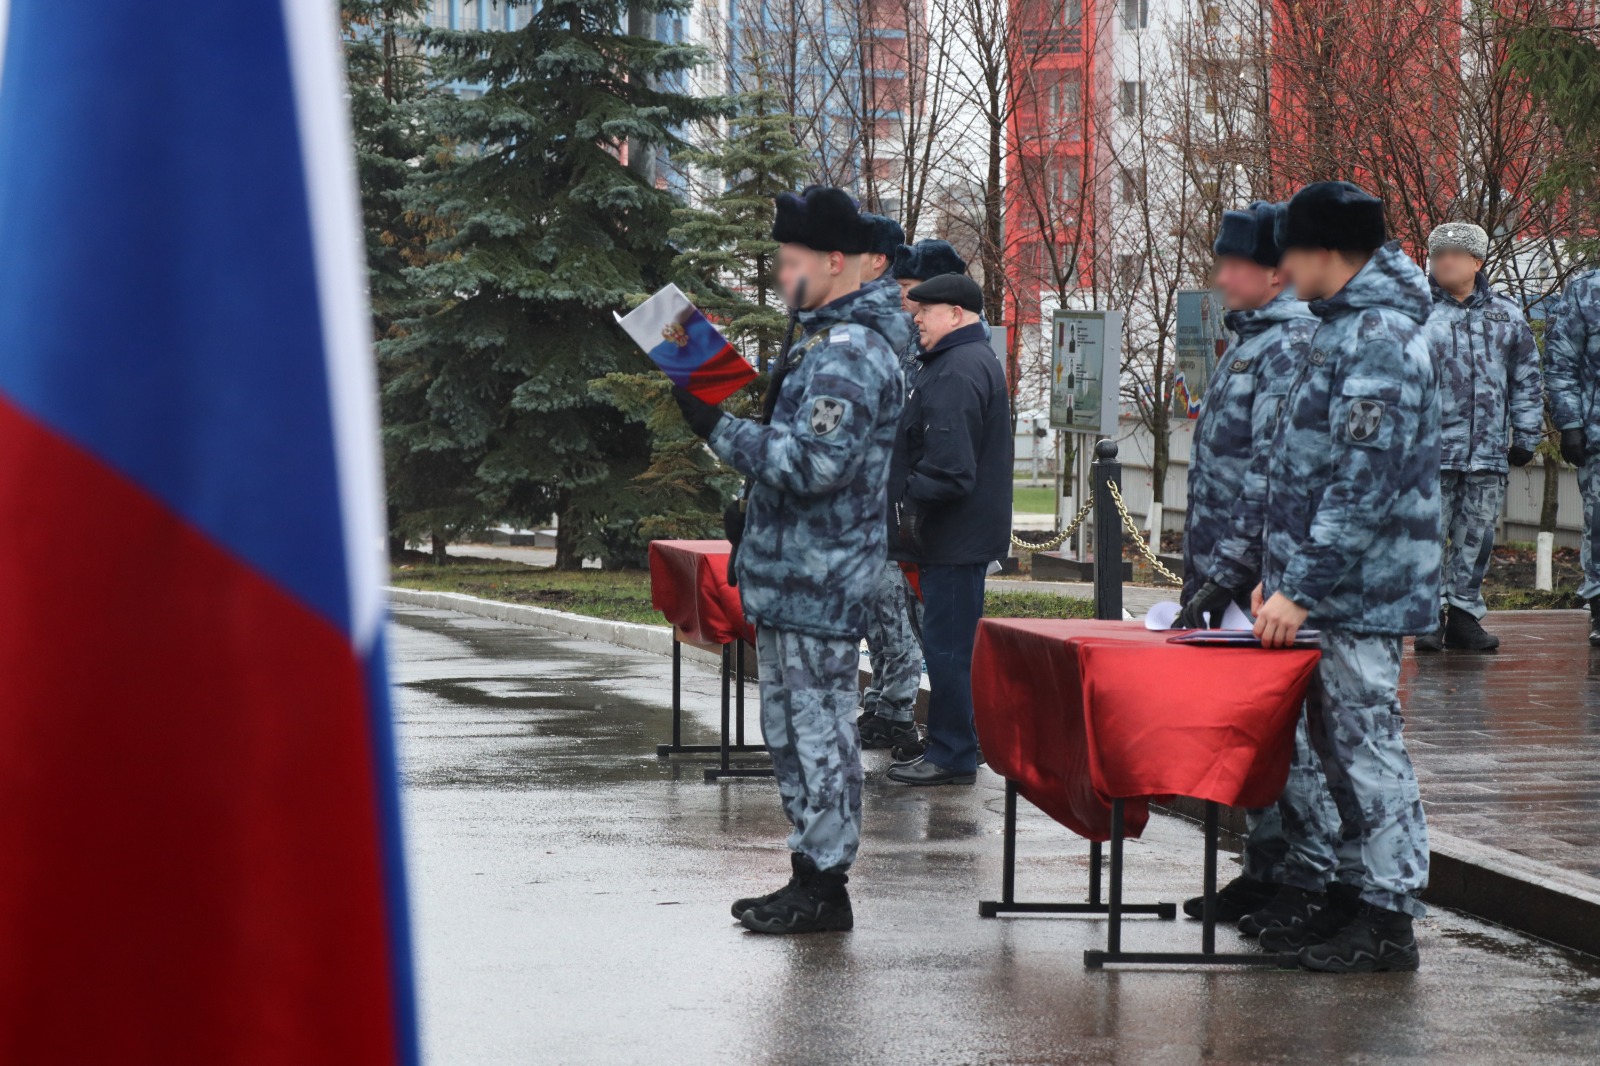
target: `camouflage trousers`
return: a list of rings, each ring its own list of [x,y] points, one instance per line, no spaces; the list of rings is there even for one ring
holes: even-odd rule
[[[792,828],[788,841],[790,849],[810,857],[819,869],[849,868],[856,855],[859,841],[863,776],[859,735],[854,719],[859,676],[859,644],[854,640],[816,637],[787,630],[760,627],[757,634],[762,730],[771,756],[782,805]]]
[[[1580,553],[1584,579],[1579,592],[1580,597],[1587,600],[1600,596],[1600,453],[1589,457],[1579,469],[1579,482],[1583,505],[1583,534]]]
[[[899,564],[890,560],[886,565],[877,590],[877,595],[866,638],[873,675],[872,685],[862,693],[861,710],[892,721],[908,722],[913,720],[917,695],[921,680],[923,654],[920,635],[922,606]]]
[[[1295,730],[1294,750],[1284,791],[1275,805],[1246,811],[1247,836],[1243,856],[1243,873],[1249,878],[1274,884],[1291,885],[1311,892],[1323,892],[1335,876],[1338,860],[1336,852],[1341,824],[1339,813],[1329,792],[1319,758],[1311,746],[1306,717],[1302,714]]]
[[[1357,634],[1337,629],[1322,629],[1321,658],[1307,698],[1307,728],[1341,821],[1336,846],[1338,881],[1359,888],[1364,902],[1421,917],[1426,911],[1418,896],[1428,883],[1429,851],[1426,823],[1415,774],[1403,740],[1403,721],[1397,693],[1402,645],[1400,636]]]
[[[1441,578],[1441,603],[1466,611],[1480,620],[1488,612],[1480,588],[1492,553],[1495,526],[1505,495],[1507,474],[1495,472],[1467,472],[1446,470],[1441,473],[1441,523],[1444,540]]]

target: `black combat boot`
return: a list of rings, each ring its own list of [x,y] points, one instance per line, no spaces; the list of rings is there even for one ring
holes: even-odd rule
[[[1329,886],[1327,894],[1327,904],[1298,925],[1267,928],[1260,935],[1260,945],[1264,951],[1278,953],[1297,952],[1308,945],[1322,942],[1337,934],[1344,926],[1354,920],[1362,905],[1358,888],[1336,883]]]
[[[1326,893],[1308,891],[1295,886],[1283,885],[1268,903],[1239,919],[1238,928],[1245,936],[1258,937],[1268,928],[1292,927],[1307,921],[1319,910],[1328,905]]]
[[[1600,647],[1600,596],[1587,601],[1591,615],[1589,641],[1591,647]]]
[[[1450,649],[1482,652],[1496,650],[1500,643],[1498,637],[1488,633],[1483,629],[1478,619],[1470,613],[1452,605],[1447,612],[1448,617],[1444,634],[1444,646]]]
[[[790,852],[792,875],[789,881],[782,889],[757,897],[749,897],[736,900],[732,905],[732,914],[735,919],[741,919],[745,912],[770,902],[782,892],[800,881],[803,870],[815,868],[810,859],[797,852]]]
[[[1299,964],[1303,969],[1333,973],[1362,973],[1396,971],[1416,971],[1419,967],[1419,955],[1410,915],[1363,904],[1354,918],[1326,941],[1306,945],[1299,951]]]
[[[903,743],[914,742],[920,739],[915,721],[898,722],[887,719],[874,712],[867,712],[858,717],[858,726],[862,749],[892,748]]]
[[[1438,628],[1432,632],[1415,638],[1414,645],[1415,650],[1419,652],[1441,652],[1445,645],[1445,633],[1447,625],[1447,611],[1441,608]]]
[[[918,731],[914,731],[910,736],[895,743],[891,752],[893,762],[897,765],[907,765],[920,759],[926,752],[928,745],[926,738]]]
[[[820,870],[808,859],[803,859],[804,867],[797,865],[797,878],[769,900],[745,912],[741,918],[742,924],[751,931],[774,934],[791,934],[832,931],[847,931],[853,928],[853,915],[846,887],[848,879],[846,873],[838,869]]]
[[[1277,887],[1271,883],[1257,880],[1240,875],[1217,891],[1215,903],[1215,921],[1219,923],[1236,923],[1245,915],[1262,906],[1272,899]],[[1204,900],[1203,896],[1185,900],[1182,911],[1190,918],[1202,921]]]

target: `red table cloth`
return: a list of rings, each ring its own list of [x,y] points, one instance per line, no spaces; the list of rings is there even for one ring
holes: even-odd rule
[[[652,603],[682,635],[683,639],[702,644],[723,645],[739,640],[751,643],[755,640],[755,629],[745,620],[739,591],[726,581],[731,544],[725,540],[656,540],[649,545]]]
[[[1180,795],[1255,808],[1275,802],[1286,782],[1296,723],[1319,653],[1315,650],[1168,644],[1169,631],[1147,631],[1140,622],[984,619],[978,630],[972,677],[977,730],[990,767],[1015,783],[1022,796],[1088,840],[1110,839],[1110,800],[1123,798],[1126,836],[1138,837],[1147,822],[1147,798]]]

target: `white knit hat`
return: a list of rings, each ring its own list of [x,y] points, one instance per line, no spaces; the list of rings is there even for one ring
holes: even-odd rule
[[[1488,251],[1488,235],[1483,228],[1473,223],[1457,221],[1444,223],[1434,229],[1428,239],[1428,251],[1430,258],[1444,251],[1456,250],[1463,251],[1480,260],[1486,259]]]

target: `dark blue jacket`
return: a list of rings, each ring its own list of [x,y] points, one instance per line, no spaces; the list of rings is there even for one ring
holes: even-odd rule
[[[891,557],[927,564],[975,564],[999,560],[1008,554],[1012,514],[1013,439],[1005,377],[980,323],[953,330],[936,347],[919,355],[919,366],[906,401],[894,447],[889,479]],[[908,506],[925,514],[924,551],[915,556],[900,547],[898,532],[898,513]]]

